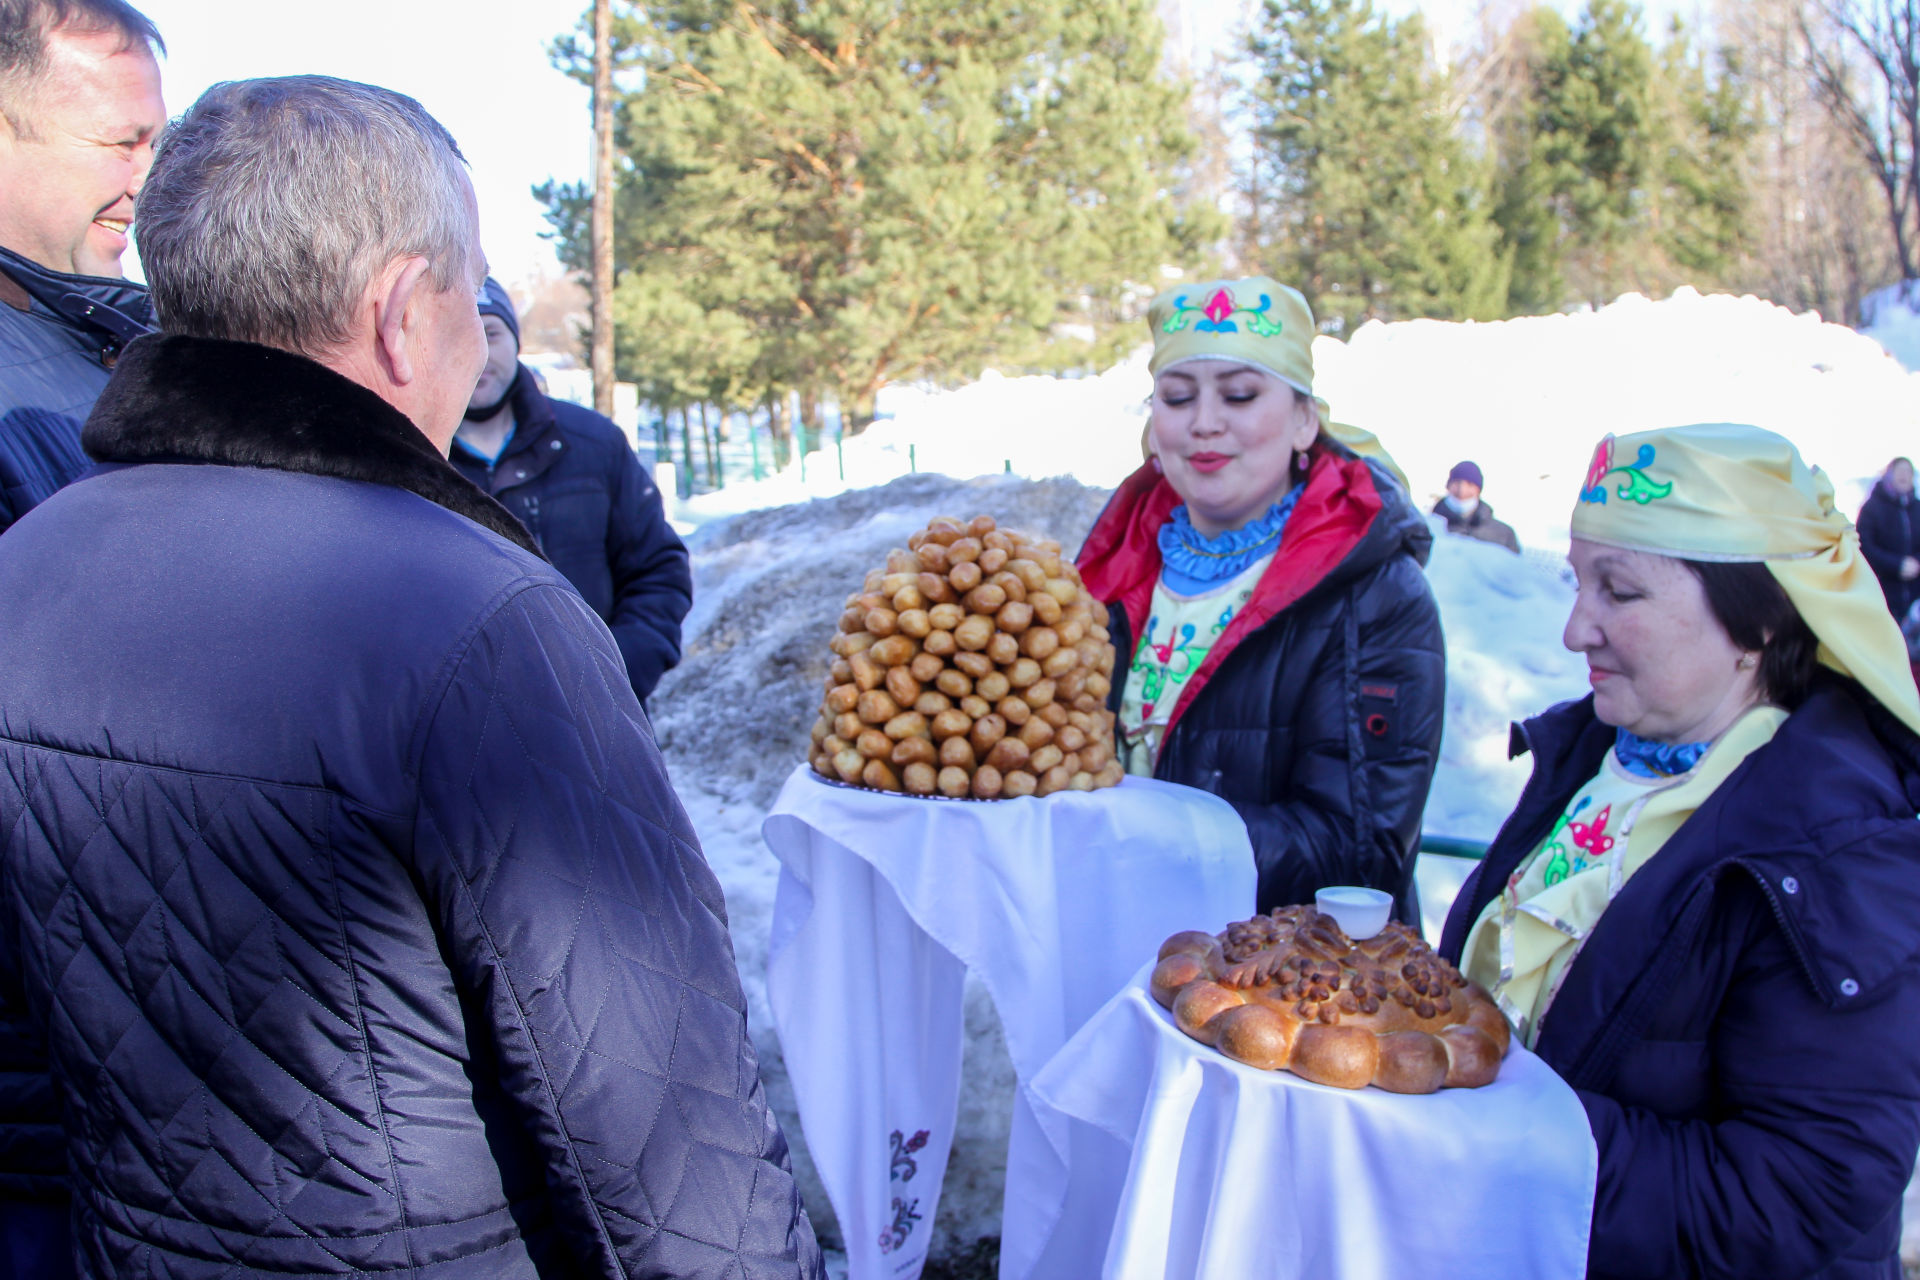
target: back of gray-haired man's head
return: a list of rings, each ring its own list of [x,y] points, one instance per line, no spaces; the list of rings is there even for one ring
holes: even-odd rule
[[[397,257],[424,256],[437,289],[465,287],[473,230],[464,160],[449,132],[410,97],[373,86],[316,75],[220,83],[212,87],[168,130],[135,208],[139,248],[161,328],[168,333],[253,342],[318,356],[345,344],[364,290]]]
[[[0,112],[14,132],[30,139],[37,135],[32,120],[32,93],[47,64],[47,37],[61,28],[83,32],[118,32],[127,48],[166,49],[155,24],[123,0],[0,0]]]

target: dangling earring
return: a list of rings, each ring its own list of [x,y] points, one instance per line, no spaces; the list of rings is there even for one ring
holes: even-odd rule
[[[1757,663],[1757,656],[1751,653],[1743,653],[1737,662],[1737,668],[1744,671],[1753,669]]]
[[[1306,451],[1298,451],[1294,456],[1294,469],[1304,476],[1309,470],[1311,465],[1311,461]]]

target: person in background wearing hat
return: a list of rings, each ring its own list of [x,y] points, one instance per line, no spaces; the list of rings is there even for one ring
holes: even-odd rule
[[[1914,505],[1914,466],[1906,457],[1897,457],[1890,463],[1862,505],[1857,522],[1862,549],[1881,586],[1890,612],[1896,619],[1904,619],[1920,595],[1920,510]]]
[[[664,673],[679,662],[682,623],[692,604],[692,582],[688,552],[665,518],[662,498],[621,431],[611,420],[585,407],[547,398],[530,369],[519,362],[519,319],[508,293],[496,280],[487,279],[480,307],[489,354],[449,458],[465,476],[519,517],[547,557],[609,627],[623,657],[634,692],[644,704]]]
[[[1123,758],[1131,772],[1209,790],[1232,803],[1246,823],[1258,865],[1258,909],[1312,900],[1318,887],[1361,884],[1397,894],[1401,918],[1418,923],[1412,858],[1441,737],[1445,668],[1439,613],[1421,570],[1431,545],[1431,529],[1387,471],[1332,438],[1312,394],[1314,319],[1300,294],[1268,278],[1180,287],[1157,298],[1150,311],[1153,340],[1152,458],[1122,484],[1095,524],[1077,560],[1088,589],[1109,605],[1113,641],[1127,667],[1113,694]]]
[[[1517,554],[1519,550],[1517,536],[1511,527],[1495,518],[1491,506],[1480,498],[1484,480],[1480,468],[1472,461],[1463,461],[1455,466],[1449,474],[1446,495],[1438,500],[1431,513],[1446,518],[1447,532],[1466,536],[1503,546]]]
[[[1834,510],[1832,485],[1782,437],[1748,426],[1706,425],[1647,432],[1601,442],[1574,507],[1570,558],[1579,587],[1563,640],[1590,663],[1591,696],[1552,708],[1515,732],[1535,761],[1527,791],[1452,907],[1441,950],[1494,995],[1524,1041],[1580,1094],[1599,1156],[1589,1276],[1898,1278],[1902,1199],[1920,1141],[1920,785],[1920,705],[1899,636],[1850,524]]]

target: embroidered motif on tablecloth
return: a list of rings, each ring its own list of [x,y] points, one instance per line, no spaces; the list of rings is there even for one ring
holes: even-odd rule
[[[888,1136],[891,1153],[890,1180],[894,1187],[891,1201],[892,1223],[881,1230],[877,1242],[882,1254],[888,1254],[904,1246],[923,1217],[919,1211],[920,1197],[908,1197],[906,1185],[913,1180],[918,1171],[916,1154],[927,1146],[931,1131],[921,1129],[909,1138],[900,1130],[895,1130]]]

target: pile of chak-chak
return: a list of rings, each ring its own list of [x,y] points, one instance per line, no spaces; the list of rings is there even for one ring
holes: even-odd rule
[[[812,732],[811,766],[826,777],[885,791],[989,800],[1113,786],[1125,776],[1113,748],[1113,714],[1105,708],[1115,663],[1102,608],[1087,592],[1057,542],[998,527],[984,514],[968,522],[939,516],[868,576],[861,592],[849,598],[836,635],[824,709]]]
[[[1231,926],[1219,935],[1185,931],[1166,940],[1151,979],[1151,992],[1184,1033],[1254,1068],[1286,1070],[1320,1084],[1356,1090],[1370,1083],[1391,1092],[1423,1094],[1447,1087],[1479,1087],[1493,1082],[1511,1042],[1510,1027],[1490,997],[1432,951],[1416,932],[1396,921],[1375,937],[1355,943],[1332,918],[1309,906],[1291,906]]]

